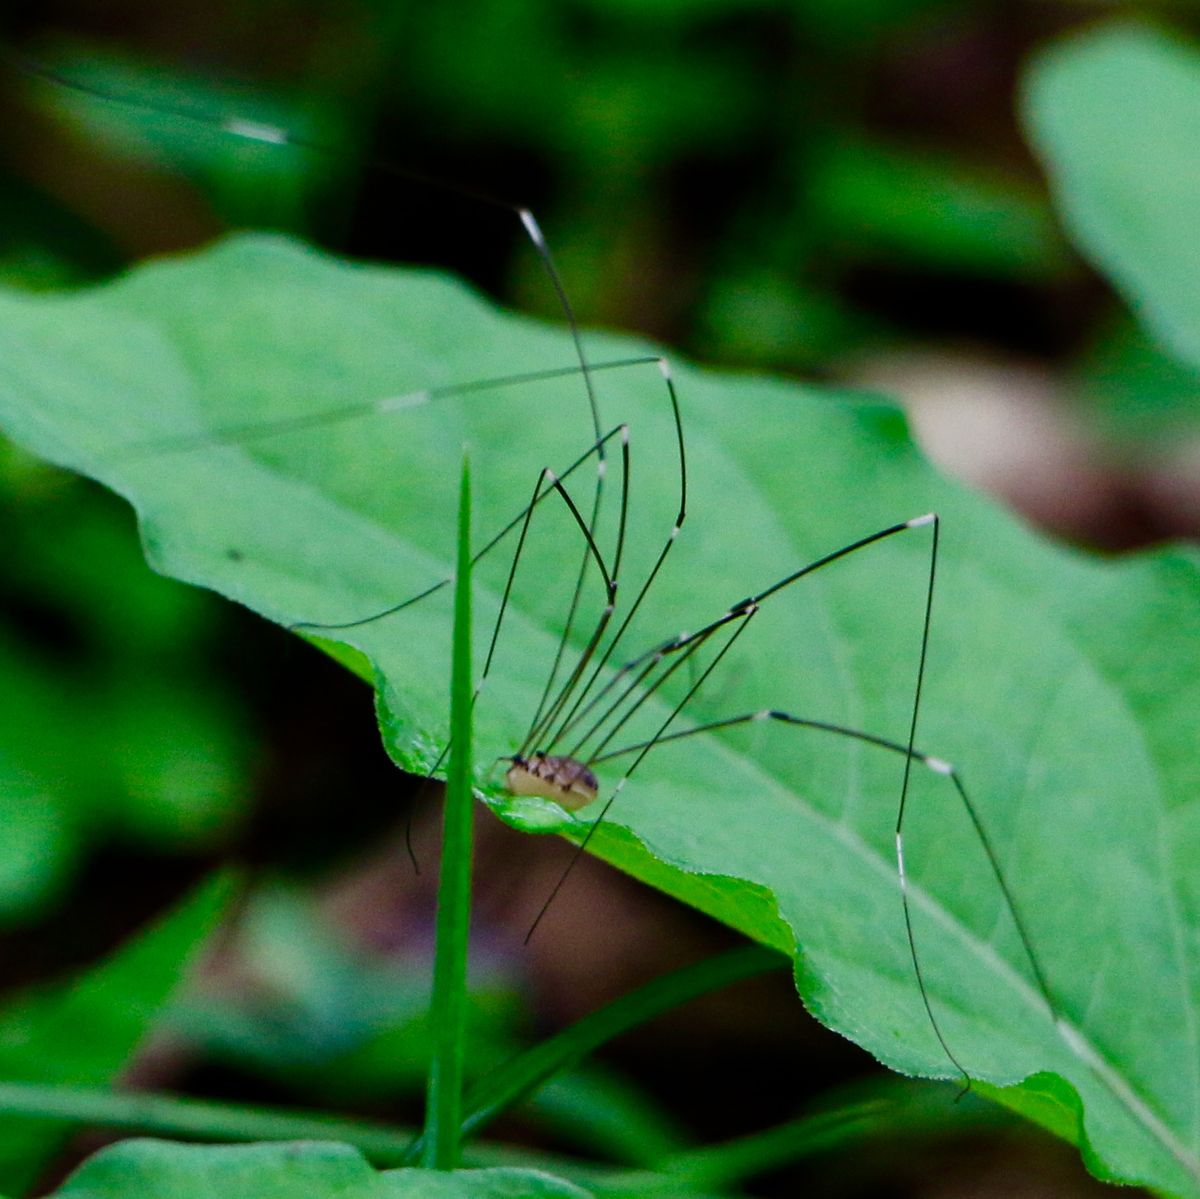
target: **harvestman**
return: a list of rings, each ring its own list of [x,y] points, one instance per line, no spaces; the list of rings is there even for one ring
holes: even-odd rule
[[[944,1037],[924,980],[914,931],[904,853],[904,827],[913,761],[950,781],[973,824],[1049,1014],[1061,1026],[1063,1021],[996,854],[958,772],[951,764],[915,749],[938,562],[939,519],[931,513],[885,527],[808,562],[757,593],[742,599],[695,631],[670,638],[610,669],[610,663],[675,543],[687,515],[687,466],[682,420],[674,383],[665,359],[650,356],[590,363],[569,298],[540,229],[530,210],[423,177],[386,161],[375,161],[374,169],[510,213],[518,220],[538,256],[568,326],[577,358],[574,366],[471,381],[303,415],[276,423],[220,428],[196,435],[159,439],[130,448],[131,455],[186,451],[229,442],[243,442],[357,417],[428,405],[442,398],[575,376],[583,380],[592,431],[591,444],[560,472],[539,470],[530,501],[477,551],[473,560],[481,561],[517,530],[517,539],[479,684],[481,688],[490,671],[533,516],[551,494],[564,506],[583,541],[584,551],[554,658],[526,736],[507,761],[506,787],[514,794],[546,797],[573,811],[600,799],[601,787],[593,768],[628,756],[631,760],[578,841],[575,851],[529,929],[531,937],[629,779],[652,751],[669,743],[753,722],[769,721],[849,739],[892,752],[903,759],[895,826],[895,851],[909,955],[928,1021],[945,1055],[968,1086],[971,1077]],[[838,724],[768,708],[707,721],[673,732],[673,725],[765,605],[796,582],[863,549],[911,530],[930,529],[930,547],[918,663],[907,735],[903,742]],[[673,525],[615,632],[605,640],[617,610],[630,492],[630,435],[624,423],[604,432],[594,377],[605,371],[632,369],[654,364],[660,367],[677,439],[679,506]],[[338,156],[338,149],[296,136],[283,127],[153,103],[91,87],[4,50],[9,63],[26,74],[108,104],[181,119],[251,141],[309,153]],[[613,749],[614,741],[646,701],[711,641],[719,646],[650,737]],[[615,543],[607,560],[597,543],[608,454],[613,441],[621,448],[620,512]],[[588,574],[593,566],[601,578],[604,600],[602,611],[574,665],[559,682],[570,647]],[[292,628],[334,632],[360,627],[396,614],[445,588],[451,580],[445,577],[386,609],[336,622],[297,622]],[[586,517],[567,488],[567,481],[593,457],[596,462],[595,484]]]

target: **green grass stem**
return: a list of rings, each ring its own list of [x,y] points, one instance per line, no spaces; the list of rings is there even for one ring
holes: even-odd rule
[[[431,1010],[432,1052],[421,1163],[431,1169],[454,1170],[459,1164],[462,1119],[467,1009],[467,972],[470,923],[473,817],[472,715],[473,693],[471,650],[471,560],[470,539],[471,497],[469,463],[464,457],[460,489],[451,684],[450,753],[445,797]]]
[[[176,1138],[234,1142],[312,1140],[337,1141],[354,1146],[380,1166],[400,1165],[413,1140],[413,1130],[326,1114],[287,1109],[206,1101],[185,1097],[72,1086],[0,1081],[0,1114],[53,1119],[76,1125]]]
[[[566,1070],[610,1040],[682,1005],[693,998],[786,965],[786,958],[771,950],[752,944],[675,970],[608,1004],[502,1066],[473,1086],[468,1094],[464,1133],[477,1131],[502,1112],[528,1096],[551,1077]]]

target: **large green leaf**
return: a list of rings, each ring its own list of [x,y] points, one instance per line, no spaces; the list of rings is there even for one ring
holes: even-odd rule
[[[1035,59],[1025,80],[1024,113],[1029,135],[1046,165],[1058,205],[1080,249],[1114,282],[1137,314],[1169,350],[1194,369],[1200,369],[1200,247],[1196,216],[1200,205],[1200,51],[1147,27],[1116,23],[1052,46]]]
[[[910,445],[900,414],[885,405],[767,379],[677,370],[689,449],[689,521],[621,655],[701,624],[810,559],[896,521],[939,510],[944,531],[920,745],[963,769],[1047,974],[1063,1030],[1044,1005],[976,836],[943,776],[915,774],[907,833],[916,938],[931,998],[949,1045],[973,1077],[1003,1084],[1040,1075],[1005,1098],[1080,1142],[1095,1172],[1200,1195],[1194,952],[1197,892],[1195,712],[1200,708],[1200,596],[1196,558],[1178,551],[1107,564],[1040,542],[991,505],[936,476]],[[0,301],[0,413],[9,434],[39,454],[98,477],[136,504],[148,555],[158,570],[214,588],[280,622],[352,619],[412,594],[451,571],[456,474],[464,440],[472,444],[477,544],[521,508],[542,465],[563,469],[593,438],[578,378],[475,393],[389,414],[189,451],[146,448],[146,441],[236,423],[245,425],[487,376],[571,365],[564,333],[500,313],[443,277],[339,265],[275,239],[237,239],[193,260],[157,263],[109,287],[55,299],[13,295]],[[933,1076],[954,1075],[924,1013],[906,948],[892,844],[902,757],[845,739],[761,722],[657,749],[625,788],[592,848],[629,871],[795,957],[798,986],[813,1012],[896,1069]],[[767,602],[690,709],[697,721],[772,706],[903,740],[910,714],[930,538],[926,526],[854,555]],[[518,746],[549,663],[579,558],[580,538],[557,504],[539,513],[491,679],[476,708],[477,760],[485,764]],[[345,632],[351,660],[378,679],[384,739],[399,764],[428,771],[444,745],[449,626],[446,590],[399,615]],[[627,595],[665,538],[679,498],[673,436],[662,380],[652,365],[596,376],[606,426],[630,422],[634,477],[623,583]],[[509,821],[560,829],[573,823],[546,801],[502,799],[492,770],[478,782]],[[507,568],[507,553],[492,554],[476,569],[479,655]],[[625,340],[591,338],[595,360],[639,351]],[[636,741],[666,709],[656,696],[624,736]],[[600,543],[609,547],[617,505],[610,493]],[[591,473],[570,480],[585,511]],[[592,615],[603,602],[592,579],[587,590]],[[608,794],[620,772],[600,769]]]
[[[206,1147],[151,1140],[129,1140],[98,1153],[86,1162],[55,1194],[55,1199],[205,1199],[218,1194],[228,1199],[543,1199],[586,1199],[587,1191],[537,1171],[505,1168],[457,1171],[443,1174],[407,1169],[377,1173],[355,1149],[330,1142]]]

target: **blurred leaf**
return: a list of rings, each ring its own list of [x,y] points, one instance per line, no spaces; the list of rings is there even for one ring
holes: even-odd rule
[[[214,698],[154,681],[153,676],[82,682],[71,670],[56,668],[13,646],[8,638],[0,635],[0,664],[6,683],[0,695],[0,810],[5,816],[0,844],[0,917],[9,920],[48,900],[69,880],[86,845],[101,839],[146,842],[175,849],[212,844],[231,824],[241,807],[236,764],[241,752],[240,740]]]
[[[216,682],[201,675],[204,647],[195,641],[214,611],[194,592],[148,573],[130,540],[127,513],[104,504],[77,478],[36,463],[6,443],[0,451],[0,528],[7,550],[0,579],[5,608],[0,626],[0,665],[7,683],[0,695],[0,810],[6,835],[0,839],[0,920],[11,920],[48,901],[70,879],[85,846],[117,840],[179,849],[209,846],[226,833],[242,810],[245,748],[242,713]]]
[[[1040,53],[1031,63],[1024,82],[1023,113],[1028,135],[1045,165],[1064,222],[1083,254],[1116,286],[1135,313],[1165,348],[1194,369],[1200,369],[1200,239],[1196,234],[1200,206],[1200,51],[1149,27],[1115,23],[1070,38]]]
[[[192,994],[166,1014],[168,1027],[201,1047],[206,1059],[267,1078],[324,1105],[398,1099],[423,1095],[429,1063],[428,978],[424,967],[353,954],[320,920],[314,904],[296,892],[278,888],[256,892],[239,917],[236,953],[254,968],[244,987],[205,995]],[[660,1109],[615,1072],[592,1063],[565,1070],[560,1070],[523,1103],[531,1125],[554,1132],[563,1142],[615,1160],[646,1165],[687,1143]],[[511,989],[482,974],[477,964],[472,973],[468,1061],[473,1082],[526,1049],[517,997]]]
[[[588,1199],[591,1193],[573,1184],[539,1171],[514,1168],[494,1168],[477,1170],[461,1170],[448,1174],[406,1169],[388,1172],[384,1176],[389,1186],[381,1198],[394,1196],[398,1199],[520,1199]]]
[[[63,802],[53,779],[29,766],[26,745],[21,745],[18,752],[8,745],[0,749],[0,826],[5,832],[0,841],[0,917],[8,918],[46,901],[70,873],[80,846],[79,827],[74,814]],[[13,671],[11,662],[5,664],[4,675],[24,704],[30,701],[36,693]],[[32,728],[24,721],[22,727],[32,733]]]
[[[1200,375],[1163,351],[1144,329],[1129,320],[1123,320],[1108,329],[1078,366],[1074,385],[1081,405],[1119,444],[1131,436],[1144,440],[1161,440],[1194,431],[1200,418]]]
[[[1194,723],[1200,704],[1200,581],[1195,556],[1180,552],[1102,563],[1044,544],[990,505],[937,477],[915,452],[895,410],[792,384],[676,368],[689,443],[689,522],[621,656],[725,613],[731,603],[849,541],[936,508],[945,520],[933,637],[919,744],[963,768],[1049,978],[1061,1024],[1041,1000],[977,838],[942,776],[923,771],[914,779],[907,836],[915,931],[925,980],[948,1042],[975,1078],[1009,1084],[1045,1071],[1081,1097],[1081,1124],[1066,1105],[1063,1119],[1097,1173],[1200,1195],[1193,1120],[1198,1079],[1179,1065],[1196,1003],[1189,952],[1200,907]],[[350,620],[392,605],[451,573],[455,463],[471,441],[479,529],[493,531],[520,510],[544,464],[562,470],[592,439],[580,387],[568,379],[462,394],[367,421],[340,421],[186,452],[147,442],[415,393],[416,389],[572,364],[563,333],[499,313],[440,277],[339,265],[274,239],[238,239],[192,261],[158,263],[112,286],[61,300],[9,296],[0,306],[0,411],[12,436],[51,459],[97,475],[136,504],[149,557],[159,570],[212,587],[280,622]],[[900,757],[857,743],[757,722],[653,752],[590,845],[604,858],[797,959],[797,982],[811,1010],[898,1070],[944,1077],[953,1073],[928,1024],[908,959],[893,856]],[[721,710],[733,715],[773,707],[902,740],[908,727],[929,547],[921,529],[845,561],[771,600],[721,665]],[[539,695],[574,577],[572,522],[553,505],[541,509],[477,721],[481,763],[513,751]],[[444,589],[432,599],[344,634],[378,672],[381,722],[390,753],[409,769],[429,771],[443,746],[448,628]],[[670,417],[654,365],[596,375],[606,420],[629,421],[635,458],[657,464],[636,474],[622,579],[641,579],[666,539],[679,498]],[[487,772],[478,782],[507,821],[579,835],[587,822],[546,801],[505,798]],[[478,564],[481,651],[509,563],[498,552]],[[621,736],[648,736],[669,710],[656,695]],[[642,352],[626,340],[594,337],[593,361]],[[604,598],[591,581],[576,640],[582,640]],[[1046,1099],[1036,1081],[1003,1094],[1010,1106]],[[618,505],[609,502],[598,540],[609,552]],[[578,935],[603,935],[601,912]]]
[[[187,176],[199,182],[225,223],[259,225],[299,232],[310,231],[312,195],[355,163],[356,147],[347,127],[336,118],[332,105],[313,93],[289,98],[264,90],[220,85],[207,76],[188,76],[178,71],[98,51],[96,47],[67,44],[46,52],[40,62],[76,86],[53,86],[33,79],[29,93],[50,113],[87,142],[98,139],[132,159]],[[285,127],[295,139],[334,147],[335,154],[280,153],[278,146],[230,136],[220,123],[231,117],[269,127]]]
[[[895,258],[935,269],[1043,280],[1061,272],[1067,261],[1048,206],[1031,187],[951,158],[892,145],[839,139],[816,154],[809,181],[810,199],[827,237],[853,248],[857,257]]]
[[[625,23],[635,30],[656,33],[677,28],[700,28],[723,21],[778,17],[781,13],[792,18],[810,38],[813,34],[845,51],[847,43],[874,42],[931,10],[950,8],[948,0],[584,0],[587,9],[608,21]]]
[[[842,352],[869,331],[869,323],[845,304],[832,287],[821,288],[773,271],[718,275],[712,284],[702,315],[700,342],[705,352],[724,361],[810,367],[827,364],[830,357]]]
[[[670,1155],[681,1151],[693,1140],[660,1104],[622,1077],[598,1065],[586,1064],[563,1070],[544,1083],[518,1110],[530,1113],[536,1127],[548,1129],[562,1143],[607,1161],[652,1167]]]
[[[562,1199],[588,1199],[590,1192],[541,1171],[512,1168],[494,1168],[478,1170],[461,1170],[448,1174],[406,1169],[387,1172],[384,1177],[389,1185],[380,1198],[394,1196],[398,1199],[479,1199]]]
[[[6,285],[39,289],[78,283],[105,270],[113,270],[119,263],[119,258],[96,232],[66,211],[50,197],[8,178],[0,189],[0,228],[3,238],[0,248],[0,276]]]
[[[325,927],[311,899],[290,890],[274,888],[255,893],[239,921],[237,948],[241,958],[253,967],[244,987],[232,995],[224,988],[212,995],[190,995],[168,1015],[171,1028],[202,1045],[206,1056],[276,1080],[281,1079],[326,1102],[422,1092],[428,1067],[428,976],[424,965],[374,958],[350,950],[331,928]],[[475,980],[471,1036],[473,1067],[481,1071],[513,1052],[516,997],[493,981]]]
[[[637,32],[604,40],[582,36],[566,9],[540,0],[484,0],[467,4],[451,1],[412,10],[406,39],[422,51],[411,56],[402,83],[438,112],[449,138],[489,129],[506,144],[535,147],[553,153],[571,178],[591,180],[591,187],[611,173],[635,180],[651,164],[681,160],[691,153],[735,148],[764,102],[751,65],[726,43],[689,45],[685,54],[664,55],[660,37]]]
[[[687,1150],[659,1163],[661,1171],[708,1188],[726,1188],[813,1156],[841,1149],[858,1153],[869,1152],[872,1144],[911,1143],[919,1137],[1014,1125],[1015,1121],[1002,1109],[976,1095],[963,1095],[948,1086],[929,1086],[881,1076],[866,1083],[848,1086],[811,1111],[778,1125],[714,1145]]]
[[[103,1150],[91,1158],[55,1193],[53,1199],[202,1199],[218,1195],[226,1199],[540,1199],[587,1199],[587,1192],[537,1171],[513,1169],[466,1170],[447,1174],[414,1170],[375,1171],[355,1149],[335,1144],[306,1143],[205,1147],[150,1140],[130,1140]]]
[[[856,43],[873,43],[895,33],[897,27],[917,25],[922,17],[931,24],[940,13],[947,13],[952,17],[962,10],[948,0],[791,0],[788,4],[806,29],[818,31],[824,38],[844,52]]]
[[[0,1010],[0,1078],[45,1082],[98,1084],[110,1082],[125,1064],[187,972],[202,944],[224,913],[232,892],[231,879],[219,875],[206,883],[172,913],[142,933],[80,979],[64,987],[34,993]],[[0,1121],[0,1186],[22,1193],[32,1185],[63,1137],[65,1127],[61,1122],[4,1116]]]
[[[0,775],[5,836],[0,841],[0,917],[10,919],[50,899],[69,878],[88,841],[124,839],[175,848],[212,844],[230,825],[241,806],[234,763],[240,751],[224,714],[205,695],[188,695],[131,678],[120,686],[82,688],[68,673],[51,670],[0,640],[0,653],[6,684],[0,703]]]
[[[779,968],[782,959],[777,954],[750,946],[716,955],[663,974],[612,1001],[507,1062],[470,1089],[464,1104],[466,1127],[479,1129],[513,1103],[540,1090],[548,1080],[594,1052],[600,1046],[626,1032],[667,1014],[692,998]],[[641,1154],[656,1154],[650,1143],[658,1136],[665,1142],[675,1138],[661,1123],[639,1140],[626,1138]]]
[[[583,0],[583,6],[598,16],[613,21],[628,22],[632,28],[640,31],[649,30],[659,31],[677,26],[687,28],[733,16],[744,16],[750,13],[768,11],[775,5],[775,0]]]

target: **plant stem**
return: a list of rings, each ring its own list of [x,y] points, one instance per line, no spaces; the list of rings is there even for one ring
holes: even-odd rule
[[[584,1017],[571,1026],[512,1059],[473,1085],[466,1096],[462,1135],[475,1134],[498,1115],[527,1098],[552,1077],[570,1068],[608,1041],[699,996],[786,965],[788,960],[773,950],[753,945],[741,947],[670,972]],[[408,1165],[424,1159],[426,1147],[424,1135],[411,1146],[405,1160]]]
[[[65,1125],[216,1143],[320,1141],[351,1145],[378,1168],[403,1166],[415,1137],[414,1129],[318,1112],[206,1100],[173,1095],[15,1081],[0,1081],[0,1116],[53,1121]],[[602,1179],[607,1172],[591,1163],[498,1145],[476,1145],[469,1151],[472,1166],[521,1166],[588,1180]]]
[[[459,1165],[467,1005],[467,967],[470,914],[473,822],[471,613],[470,492],[469,464],[464,456],[460,490],[451,685],[450,751],[444,809],[431,1010],[433,1049],[427,1096],[423,1162],[427,1168],[453,1170]]]
[[[464,1133],[477,1131],[502,1112],[530,1095],[551,1077],[571,1067],[610,1040],[696,998],[739,981],[782,968],[788,961],[773,950],[754,945],[738,948],[670,972],[621,997],[513,1059],[471,1088],[467,1098],[468,1109],[464,1123]]]
[[[217,1141],[332,1140],[352,1145],[378,1165],[400,1165],[414,1137],[411,1130],[326,1114],[206,1101],[183,1097],[35,1083],[0,1081],[0,1113],[49,1119],[109,1129]]]
[[[654,1164],[656,1172],[700,1188],[718,1190],[744,1185],[747,1180],[812,1156],[890,1139],[899,1144],[921,1135],[943,1135],[970,1129],[1001,1126],[1010,1120],[1006,1112],[989,1101],[972,1096],[961,1102],[955,1098],[957,1087],[932,1082],[888,1078],[864,1087],[848,1088],[832,1105],[767,1129],[705,1147],[686,1150]]]

